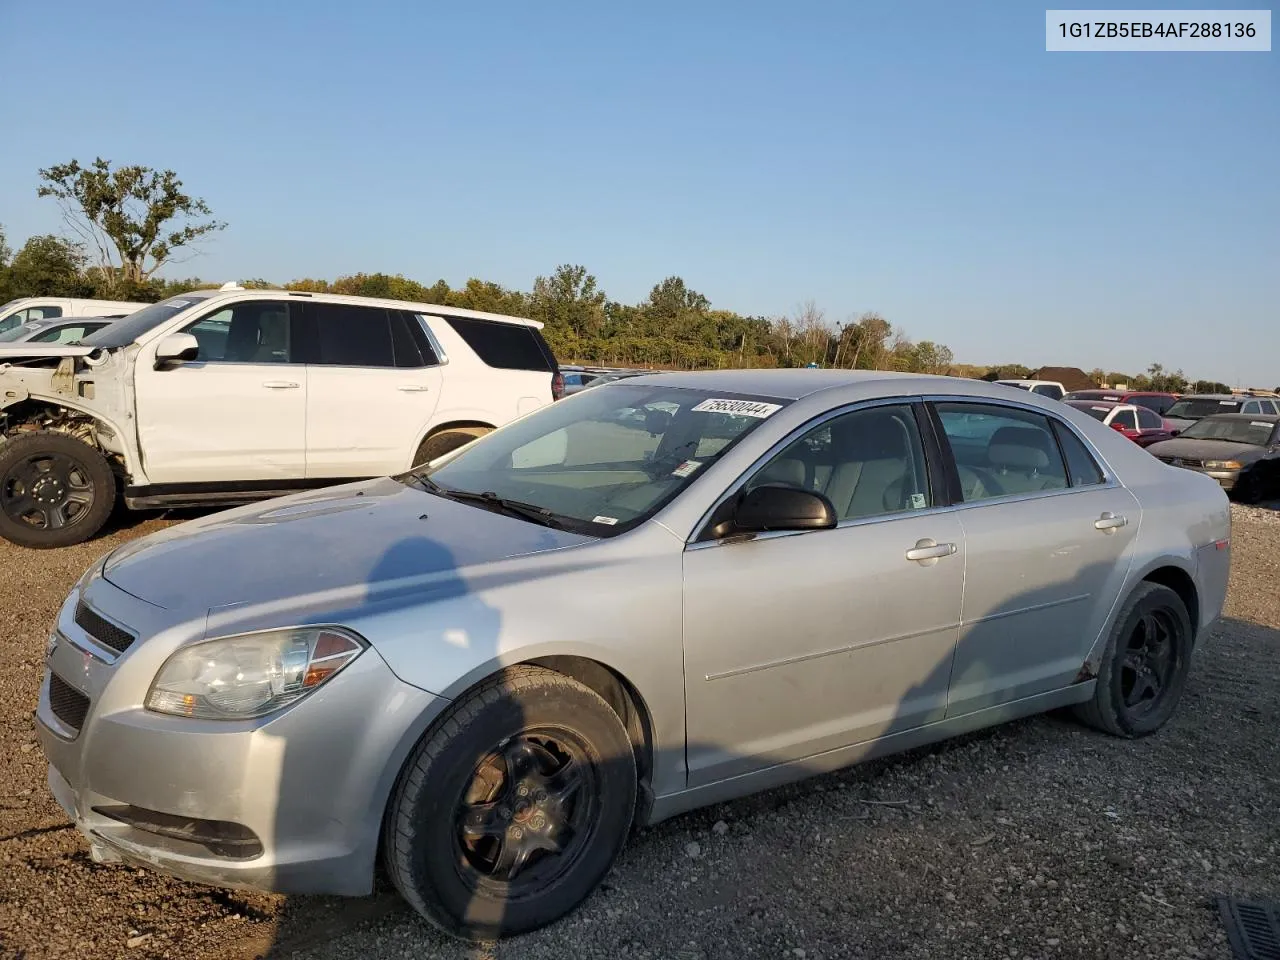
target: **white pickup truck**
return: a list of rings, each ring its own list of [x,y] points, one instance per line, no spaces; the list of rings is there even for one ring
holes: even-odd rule
[[[27,547],[60,547],[84,541],[100,530],[120,496],[131,509],[235,504],[348,480],[393,474],[434,458],[557,398],[564,389],[558,366],[535,321],[425,304],[277,290],[247,290],[230,283],[219,290],[196,291],[147,306],[74,344],[0,344],[0,536]]]

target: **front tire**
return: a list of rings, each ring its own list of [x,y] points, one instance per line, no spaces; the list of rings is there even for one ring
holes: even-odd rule
[[[462,939],[492,939],[526,932],[553,922],[579,906],[606,875],[623,846],[632,821],[637,792],[637,772],[632,744],[618,716],[596,692],[562,675],[538,666],[511,667],[453,705],[421,742],[403,770],[389,807],[384,839],[385,864],[396,888],[414,909],[443,931]]]
[[[1135,738],[1146,736],[1160,729],[1172,715],[1186,683],[1195,634],[1185,605],[1175,590],[1145,581],[1133,592],[1115,623],[1102,658],[1093,699],[1076,707],[1077,716],[1088,725],[1118,737]]]
[[[37,431],[13,437],[0,445],[0,533],[5,539],[25,547],[41,549],[64,547],[84,542],[96,534],[110,517],[117,497],[116,480],[109,464],[100,451],[76,437],[48,431]]]

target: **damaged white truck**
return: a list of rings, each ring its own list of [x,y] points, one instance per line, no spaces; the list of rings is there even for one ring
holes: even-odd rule
[[[557,364],[535,321],[425,304],[277,290],[248,290],[230,283],[220,289],[191,292],[143,308],[76,343],[0,345],[0,537],[30,548],[53,548],[84,542],[98,532],[121,500],[130,509],[231,505],[330,484],[397,473],[440,455],[559,397],[564,387]]]

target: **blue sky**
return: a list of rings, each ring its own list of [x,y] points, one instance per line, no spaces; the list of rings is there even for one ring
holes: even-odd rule
[[[833,320],[876,309],[915,338],[945,341],[961,361],[1065,364],[1135,371],[1154,361],[1197,376],[1272,387],[1280,382],[1280,54],[1053,54],[1044,52],[1044,7],[1021,2],[547,3],[133,1],[126,12],[102,3],[0,0],[0,56],[12,69],[0,107],[0,219],[13,243],[60,227],[54,202],[35,199],[36,169],[74,157],[172,168],[231,225],[196,259],[168,272],[211,279],[324,277],[373,270],[459,284],[472,275],[525,289],[561,262],[585,263],[612,297],[636,302],[662,277],[678,273],[720,307],[756,314],[784,313],[813,298]]]

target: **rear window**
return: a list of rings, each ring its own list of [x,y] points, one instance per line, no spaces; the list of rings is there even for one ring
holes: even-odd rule
[[[1242,404],[1241,400],[1202,398],[1185,398],[1177,401],[1169,408],[1166,414],[1169,418],[1180,419],[1197,419],[1218,414],[1239,412]]]
[[[444,319],[486,365],[497,368],[546,372],[552,372],[553,364],[549,350],[545,349],[535,329],[524,325],[445,315]]]

